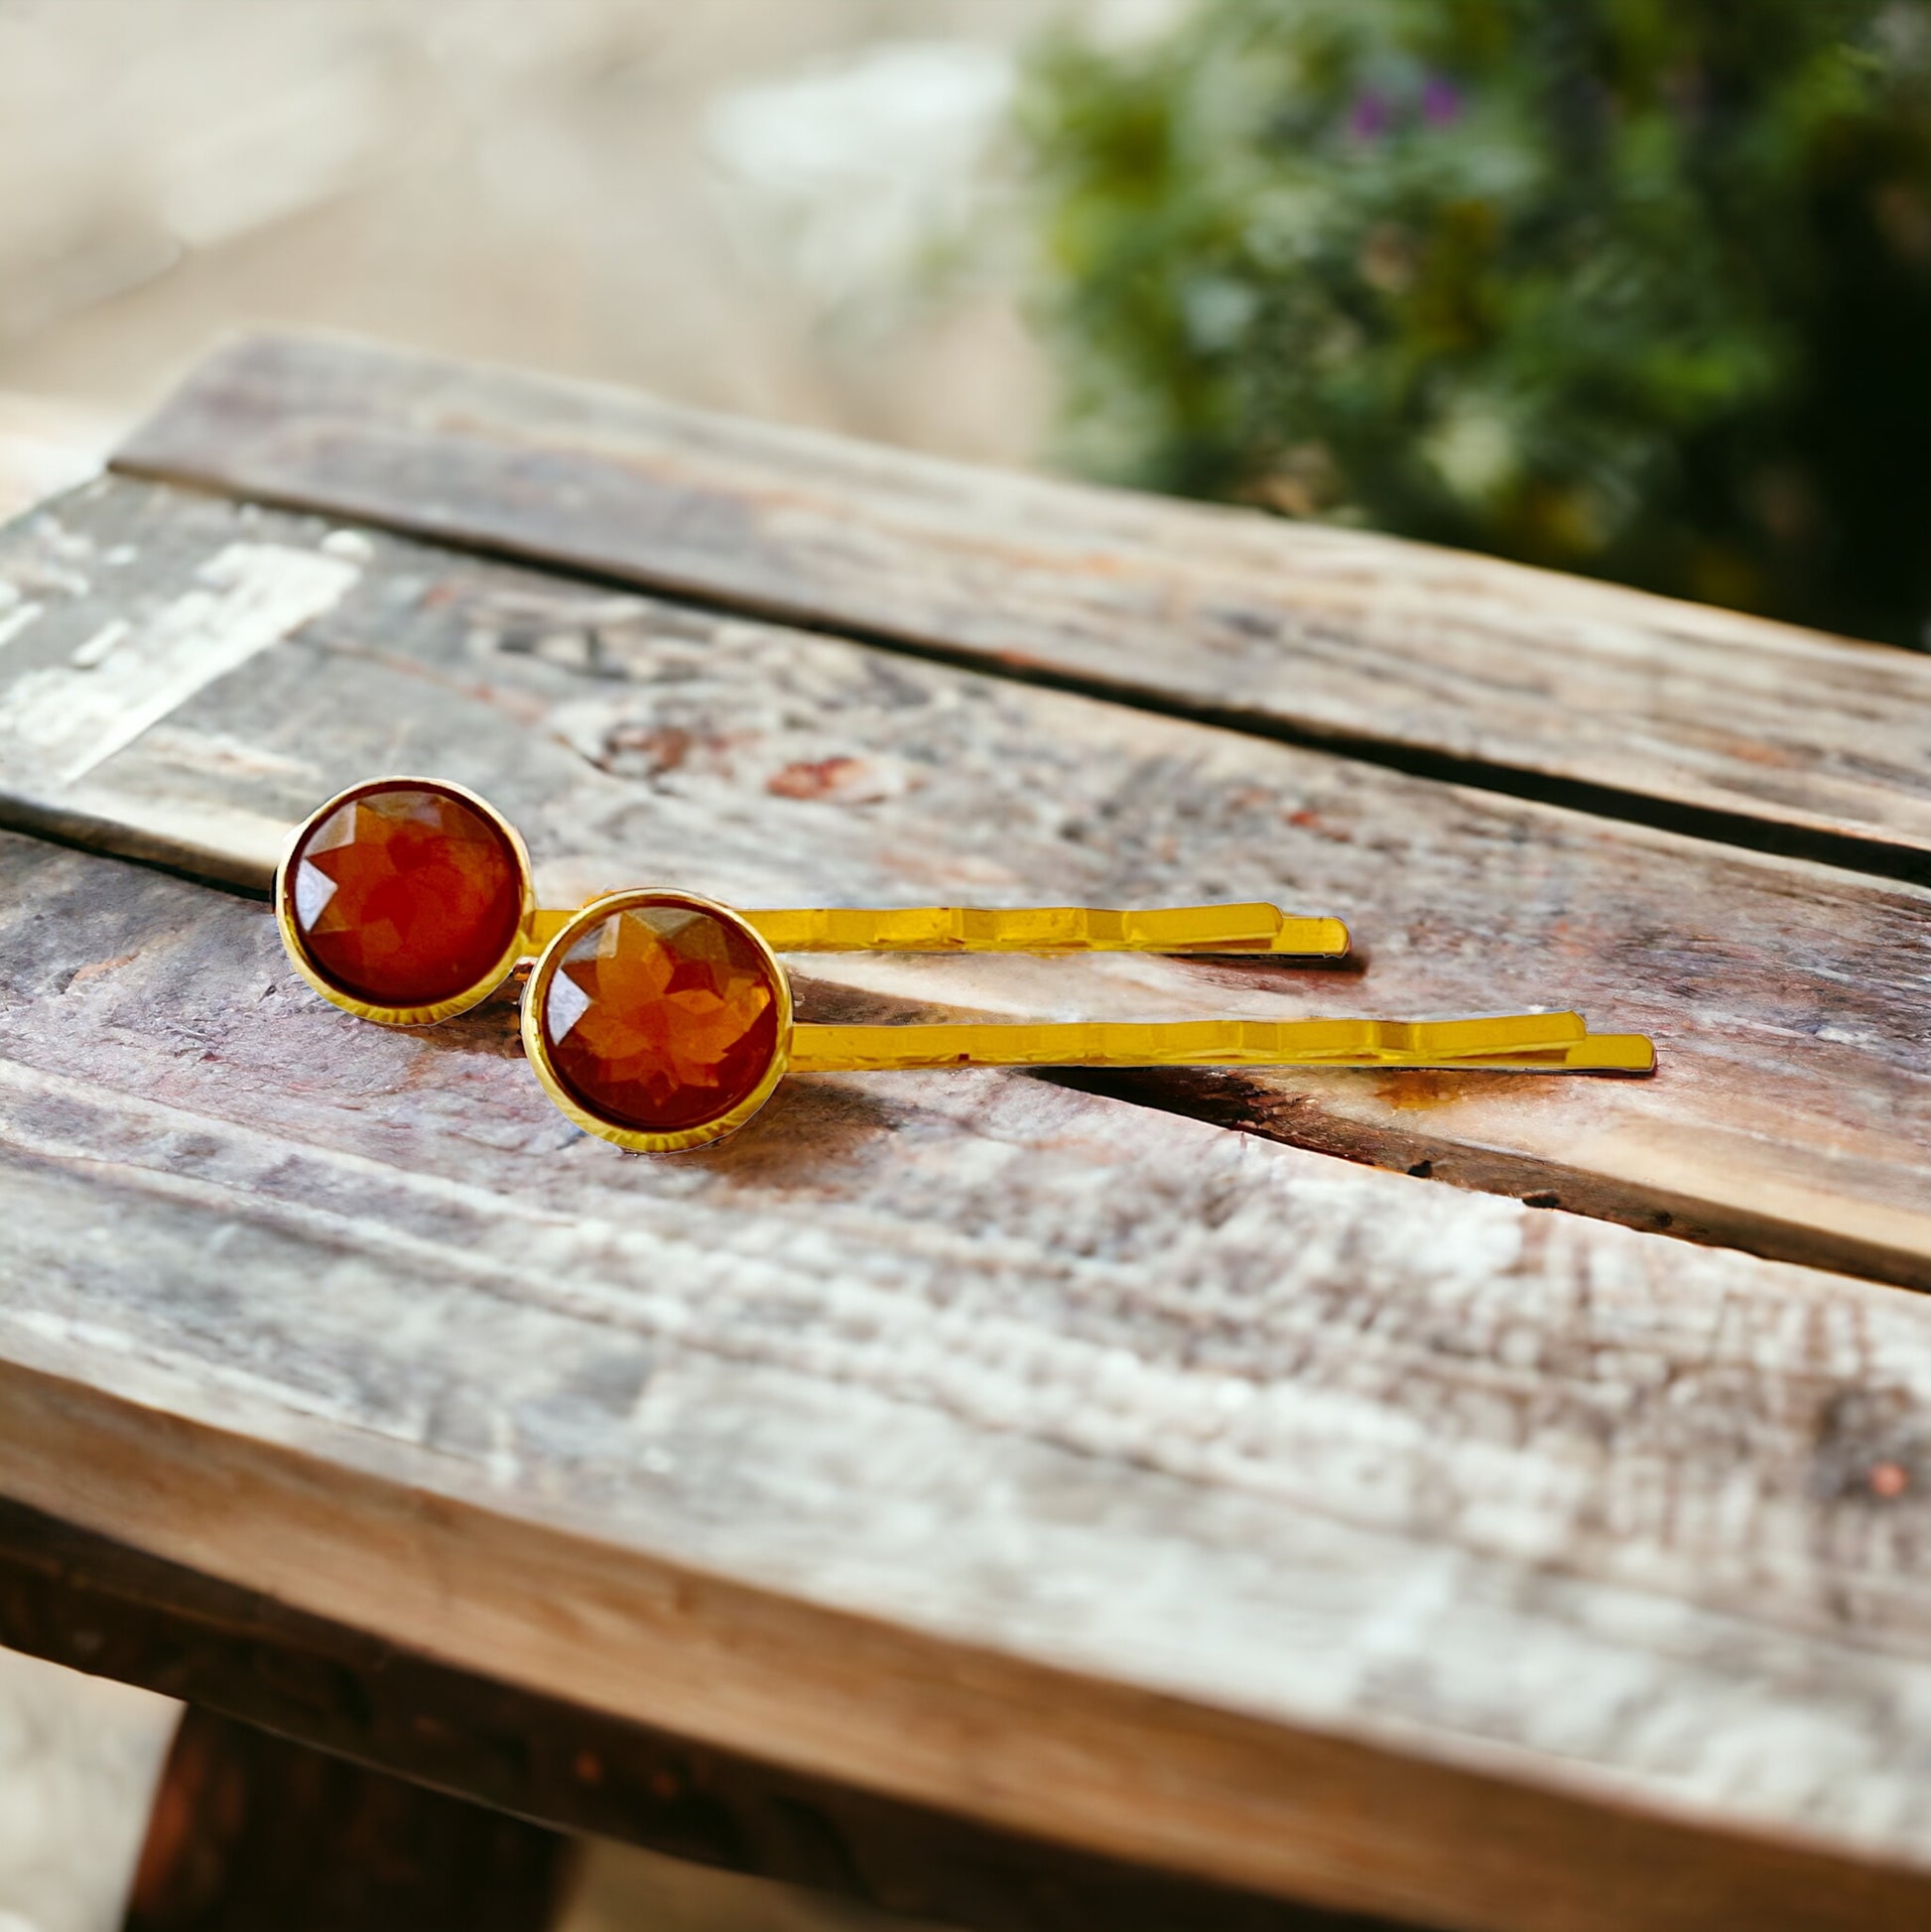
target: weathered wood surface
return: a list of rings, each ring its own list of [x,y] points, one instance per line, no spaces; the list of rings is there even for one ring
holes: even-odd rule
[[[107,480],[0,540],[0,578],[35,614],[0,657],[0,787],[15,820],[260,886],[290,825],[337,787],[385,770],[422,769],[474,783],[524,827],[553,898],[663,878],[739,903],[1159,902],[1261,898],[1349,918],[1364,945],[1364,973],[1163,960],[815,959],[811,1015],[837,1017],[831,989],[890,995],[930,1009],[1094,1018],[1344,1012],[1418,1018],[1546,1004],[1658,1038],[1662,1072],[1650,1083],[1538,1080],[1494,1074],[1107,1077],[1106,1089],[1357,1159],[1917,1286],[1931,1285],[1931,896],[1921,889],[1490,795],[834,640],[567,582],[399,539],[132,481]]]
[[[695,1161],[629,1160],[568,1128],[519,1063],[506,1004],[419,1034],[362,1027],[312,998],[288,969],[263,907],[157,873],[12,837],[0,841],[0,1471],[28,1505],[464,1668],[753,1756],[1026,1833],[1237,1884],[1459,1927],[1917,1926],[1931,1908],[1931,1621],[1924,1610],[1931,1302],[1364,1169],[1014,1075],[801,1081],[728,1148]]]
[[[1931,894],[967,670],[182,490],[123,480],[85,490],[0,538],[0,805],[18,825],[256,887],[293,819],[354,777],[414,767],[475,783],[523,824],[552,898],[656,875],[742,902],[1273,900],[1350,917],[1367,943],[1364,974],[1184,961],[815,960],[808,1012],[1438,1013],[1554,1004],[1658,1035],[1664,1072],[1642,1084],[1459,1076],[1125,1077],[1097,1092],[1008,1074],[799,1079],[739,1140],[697,1159],[637,1162],[574,1133],[521,1066],[507,1003],[419,1035],[356,1026],[300,987],[259,905],[105,857],[0,838],[0,1487],[32,1507],[446,1666],[823,1784],[1235,1888],[1467,1928],[1920,1925],[1931,1911],[1931,1615],[1924,1610],[1931,1455],[1931,1302],[1786,1264],[1791,1256],[1931,1286],[1931,1081],[1923,1055]],[[1391,686],[1373,732],[1015,642],[1093,631],[1092,583],[1115,585],[1146,664],[1156,606],[1193,625],[1297,556],[1357,618],[1368,654],[1410,650],[1358,541],[944,471],[592,398],[534,439],[526,393],[393,366],[388,402],[437,454],[433,474],[336,394],[326,425],[276,397],[311,353],[258,348],[203,381],[135,454],[230,436],[237,465],[203,480],[323,501],[312,471],[348,477],[368,514],[503,549],[640,514],[624,555],[568,560],[964,656],[1015,651],[1063,676],[1295,731],[1369,736],[1390,763],[1416,749]],[[1636,773],[1565,771],[1578,798],[1810,837],[1880,871],[1919,835],[1888,739],[1850,786],[1836,712],[1785,800],[1716,806],[1744,740],[1681,758],[1659,696]],[[1579,585],[1548,592],[1572,635],[1655,688],[1662,606]],[[1764,1250],[1769,1261],[1332,1161],[1313,1148]],[[1676,612],[1706,684],[1757,677],[1735,620]],[[1533,578],[1404,551],[1414,570],[1473,573],[1458,624]],[[1534,758],[1434,733],[1421,748],[1512,784]],[[1510,730],[1540,743],[1558,713],[1527,675]],[[1006,577],[1015,526],[1048,561]],[[1181,559],[1162,577],[1137,549],[1166,533]],[[510,529],[462,494],[491,476]]]
[[[891,1914],[891,1923],[1012,1932],[1374,1932],[1389,1922],[1322,1911],[1093,1856],[744,1757],[451,1667],[20,1507],[0,1502],[0,1644],[144,1686],[346,1758],[529,1818],[646,1847],[665,1857],[853,1899],[851,1930],[874,1925],[866,1907]],[[735,1932],[731,1895],[719,1891],[701,1923]],[[150,1860],[152,1891],[180,1858],[165,1841]],[[187,1821],[160,1817],[154,1835],[165,1840]]]
[[[1381,759],[1921,880],[1931,877],[1931,659],[1371,535],[1009,475],[662,404],[623,392],[325,338],[240,339],[212,357],[119,455],[123,465],[820,624],[1058,678],[1270,731],[1350,744]]]

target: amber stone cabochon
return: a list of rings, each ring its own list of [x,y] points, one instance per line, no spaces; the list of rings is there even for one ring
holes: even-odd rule
[[[775,961],[744,927],[705,903],[667,893],[623,904],[593,921],[569,943],[546,981],[536,985],[543,1050],[557,1081],[581,1109],[600,1120],[643,1135],[676,1134],[719,1124],[756,1097],[774,1074],[789,1008]]]
[[[499,971],[519,936],[524,906],[524,866],[512,836],[484,807],[454,789],[415,780],[364,786],[318,814],[290,855],[282,877],[283,916],[312,970],[330,987],[369,1006],[391,1009],[428,1008],[460,998]]]

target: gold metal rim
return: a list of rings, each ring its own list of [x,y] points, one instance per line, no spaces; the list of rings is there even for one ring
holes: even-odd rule
[[[393,1027],[438,1023],[469,1010],[493,993],[528,955],[527,934],[536,905],[528,848],[512,824],[488,802],[466,787],[449,780],[409,776],[387,776],[348,787],[309,815],[297,828],[285,846],[274,880],[274,909],[286,952],[301,977],[329,1003],[360,1018]],[[519,869],[521,913],[509,946],[485,976],[459,993],[432,1004],[402,1007],[369,1003],[343,990],[324,976],[309,959],[295,918],[289,873],[295,857],[311,831],[335,811],[371,793],[406,789],[424,790],[453,796],[476,811],[507,837]]]
[[[587,1132],[630,1151],[654,1153],[685,1151],[715,1142],[740,1128],[762,1108],[788,1070],[793,1029],[793,997],[784,965],[760,933],[738,911],[702,895],[672,887],[641,887],[608,894],[582,907],[549,941],[530,975],[524,993],[521,1028],[526,1057],[544,1091],[565,1115]],[[619,1125],[585,1107],[566,1087],[555,1069],[548,1040],[540,1020],[551,982],[569,950],[583,933],[613,914],[644,904],[669,904],[695,909],[717,919],[745,937],[769,968],[778,1001],[777,1036],[771,1062],[755,1088],[724,1114],[697,1126],[666,1132],[652,1132]]]

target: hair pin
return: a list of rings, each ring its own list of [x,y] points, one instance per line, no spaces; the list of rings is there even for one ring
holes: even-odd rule
[[[289,956],[308,983],[343,1010],[391,1026],[440,1022],[473,1007],[527,966],[521,1029],[528,1059],[553,1101],[585,1130],[635,1151],[664,1152],[698,1146],[732,1132],[759,1110],[786,1073],[977,1066],[1407,1068],[1647,1073],[1655,1062],[1650,1042],[1635,1035],[1592,1035],[1572,1012],[1423,1022],[1359,1019],[829,1024],[797,1021],[781,952],[1136,952],[1334,960],[1347,956],[1351,936],[1338,919],[1291,917],[1263,903],[1126,911],[1066,907],[998,911],[963,908],[739,910],[670,887],[610,892],[574,911],[538,907],[527,849],[511,825],[475,793],[444,780],[384,777],[333,797],[299,827],[275,877],[275,912]]]

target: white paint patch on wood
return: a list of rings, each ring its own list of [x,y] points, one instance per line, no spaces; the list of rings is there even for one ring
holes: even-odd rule
[[[20,604],[0,617],[0,646],[4,646],[25,630],[43,614],[44,606],[36,601]]]
[[[155,840],[179,863],[204,876],[260,885],[270,877],[290,837],[288,823],[228,805],[158,791],[148,801]],[[110,813],[116,796],[89,779],[62,792],[61,807],[98,820]]]
[[[60,784],[71,784],[162,720],[207,685],[335,605],[361,575],[348,561],[290,546],[243,542],[228,545],[199,570],[197,583],[107,648],[113,659],[111,676],[101,676],[99,660],[45,667],[24,675],[0,699],[0,734]]]
[[[125,619],[116,618],[105,623],[74,649],[69,658],[70,665],[77,669],[93,670],[103,664],[132,632],[133,626]]]

